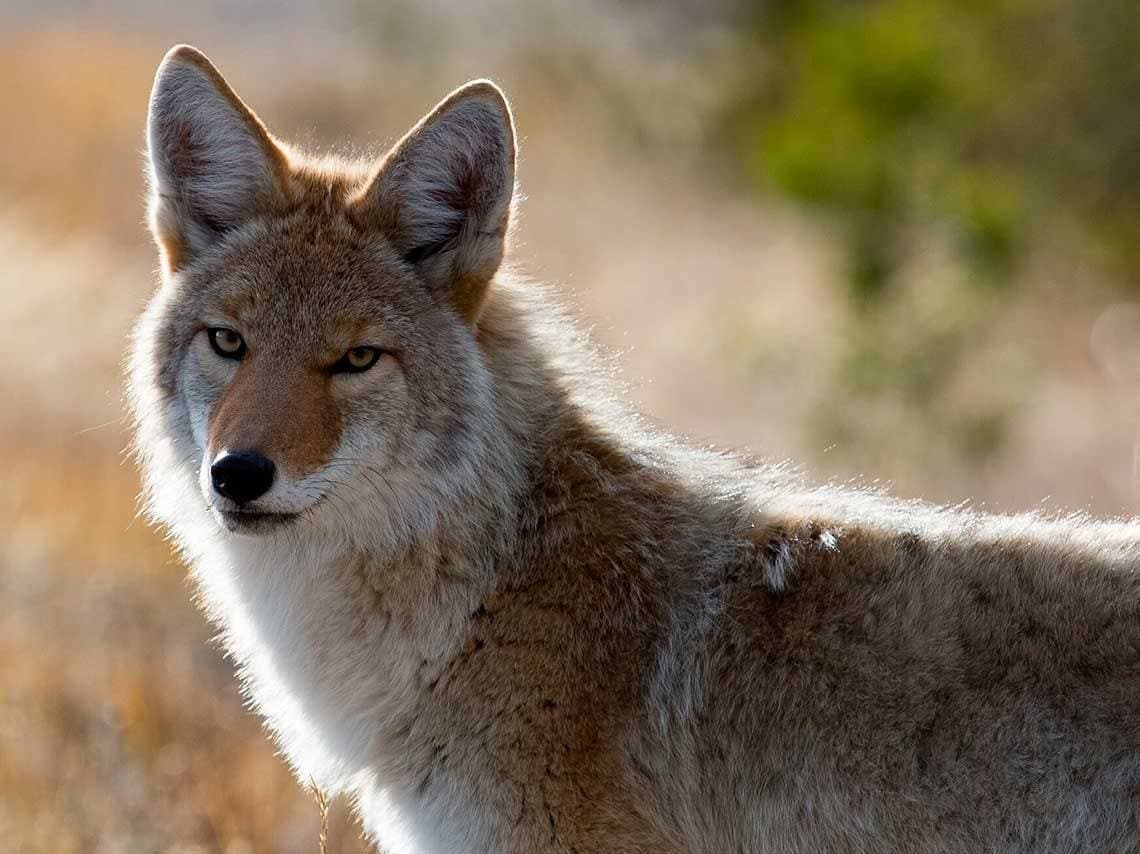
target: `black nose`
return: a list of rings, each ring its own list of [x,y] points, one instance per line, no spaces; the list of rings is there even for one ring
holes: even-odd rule
[[[272,485],[275,469],[274,463],[258,452],[249,450],[223,451],[216,457],[211,466],[211,476],[213,488],[221,495],[239,504],[251,501],[265,494]]]

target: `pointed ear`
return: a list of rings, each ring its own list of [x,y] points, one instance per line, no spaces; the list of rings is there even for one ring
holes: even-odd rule
[[[183,44],[169,51],[158,69],[151,95],[147,129],[150,182],[150,227],[169,271],[181,269],[213,241],[267,207],[280,203],[288,166],[286,157],[254,113],[238,97],[202,52]]]
[[[511,113],[503,93],[490,81],[474,81],[456,90],[393,148],[356,204],[362,214],[378,227],[430,288],[449,298],[465,319],[474,320],[488,284],[503,259],[514,191],[515,169],[515,135]]]

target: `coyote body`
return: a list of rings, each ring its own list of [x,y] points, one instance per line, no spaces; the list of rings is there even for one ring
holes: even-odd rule
[[[542,290],[501,270],[514,186],[514,130],[501,93],[475,82],[451,95],[376,167],[306,160],[274,140],[202,55],[184,46],[169,53],[156,78],[149,125],[153,230],[163,258],[163,281],[135,334],[131,391],[150,512],[174,534],[251,699],[301,780],[353,798],[367,833],[388,852],[1063,852],[1140,850],[1140,533],[1136,524],[972,515],[840,488],[808,488],[792,472],[686,446],[648,429],[613,400],[587,346]],[[251,487],[252,459],[273,477]],[[224,459],[239,459],[240,490]]]

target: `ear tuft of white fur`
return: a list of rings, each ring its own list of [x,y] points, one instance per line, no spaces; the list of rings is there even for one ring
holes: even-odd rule
[[[485,284],[497,270],[503,258],[514,192],[516,148],[514,126],[510,108],[501,90],[491,82],[477,79],[454,91],[414,128],[388,155],[359,203],[367,207],[398,250],[431,286],[447,291],[464,314],[475,311]]]
[[[277,171],[283,156],[259,120],[237,96],[203,53],[186,44],[170,49],[158,69],[151,95],[147,129],[152,199],[152,230],[166,254],[191,255],[206,243],[248,218],[277,191]]]

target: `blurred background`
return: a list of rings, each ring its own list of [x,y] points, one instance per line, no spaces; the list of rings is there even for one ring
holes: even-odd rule
[[[473,76],[494,76],[513,98],[522,145],[523,208],[514,259],[531,275],[557,285],[613,357],[639,406],[695,440],[801,462],[815,479],[887,484],[894,493],[999,510],[1066,509],[1127,516],[1140,510],[1140,7],[1132,0],[913,0],[596,2],[544,3],[514,0],[346,0],[336,3],[6,0],[0,7],[0,714],[0,850],[25,852],[317,851],[318,807],[291,779],[241,699],[176,561],[160,538],[134,517],[137,477],[125,449],[120,365],[132,319],[156,281],[156,259],[143,228],[142,146],[147,97],[154,69],[169,45],[188,40],[205,50],[276,133],[314,148],[380,152],[452,87]],[[364,851],[345,804],[332,804],[329,851]]]

